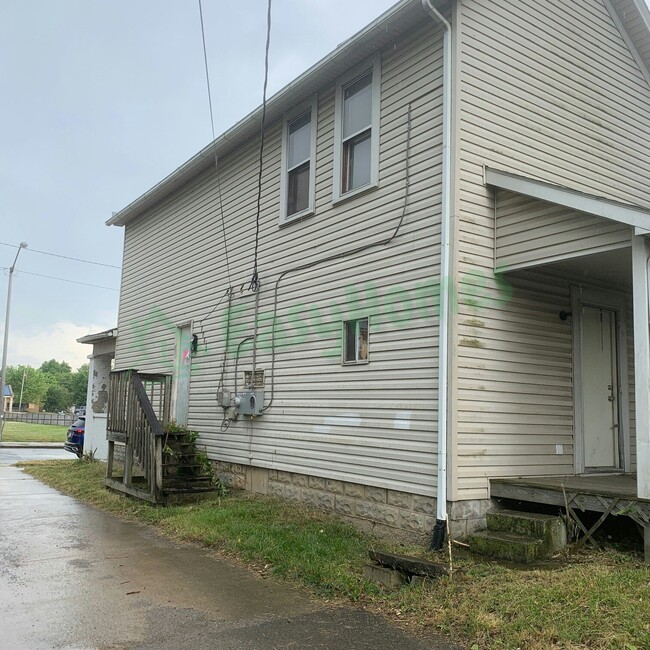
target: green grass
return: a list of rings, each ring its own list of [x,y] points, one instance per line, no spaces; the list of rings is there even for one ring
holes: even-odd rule
[[[51,461],[25,465],[27,471],[43,481],[94,506],[156,527],[160,532],[175,539],[201,543],[246,562],[257,569],[308,587],[323,597],[358,602],[412,629],[441,633],[466,647],[539,650],[550,648],[576,649],[580,648],[633,650],[650,647],[650,571],[637,557],[615,552],[584,552],[551,568],[525,570],[503,566],[462,555],[454,556],[454,575],[439,580],[431,591],[416,587],[405,587],[397,592],[386,592],[361,577],[369,548],[375,547],[420,555],[446,563],[446,554],[427,554],[421,549],[399,549],[365,535],[330,516],[296,505],[269,498],[233,496],[186,506],[156,508],[102,488],[104,465],[85,461]]]
[[[5,421],[3,436],[3,441],[10,442],[65,442],[66,438],[67,427],[62,426],[39,424],[34,424],[23,422]]]

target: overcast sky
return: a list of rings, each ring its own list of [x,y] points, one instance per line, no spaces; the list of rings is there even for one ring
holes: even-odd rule
[[[104,225],[106,220],[205,146],[211,138],[197,0],[5,0],[0,3],[0,237],[0,267],[10,267],[17,250],[6,245],[28,241],[29,248],[21,252],[14,279],[8,363],[38,365],[50,358],[66,361],[77,369],[91,349],[75,342],[79,336],[116,326],[120,269],[85,264],[39,254],[36,250],[121,266],[123,229]],[[267,0],[232,1],[203,0],[203,5],[217,136],[261,103]],[[391,0],[274,0],[270,62],[269,95],[275,92],[395,3]],[[0,277],[0,332],[4,324],[8,271]],[[28,272],[97,285],[92,287],[26,274]]]

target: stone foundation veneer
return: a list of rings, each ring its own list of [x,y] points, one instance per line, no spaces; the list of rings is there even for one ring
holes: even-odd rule
[[[408,543],[429,544],[436,519],[436,498],[319,477],[217,461],[215,465],[215,472],[222,482],[229,487],[301,502],[315,508],[335,513],[363,530]],[[450,526],[453,538],[461,539],[486,525],[486,514],[492,505],[490,499],[449,503]]]

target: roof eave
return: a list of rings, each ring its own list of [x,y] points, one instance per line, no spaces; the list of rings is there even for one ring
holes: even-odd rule
[[[86,335],[75,340],[79,343],[86,344],[93,344],[114,338],[116,338],[118,333],[118,328],[113,328],[97,333]]]

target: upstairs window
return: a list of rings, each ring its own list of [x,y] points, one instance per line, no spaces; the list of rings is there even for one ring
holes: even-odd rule
[[[343,335],[343,364],[364,363],[368,363],[368,345],[369,323],[368,318],[364,318],[344,322]]]
[[[284,223],[313,213],[315,177],[315,165],[314,160],[316,132],[315,124],[316,116],[316,99],[300,106],[286,116],[283,131],[281,197],[280,223]]]
[[[357,80],[343,89],[343,127],[342,140],[343,144],[342,161],[342,189],[343,193],[350,191],[369,184],[371,179],[370,167],[371,155],[372,121],[372,70]]]
[[[378,177],[379,127],[379,84],[380,68],[378,59],[354,70],[340,81],[337,87],[336,98],[335,143],[335,170],[334,201],[376,185]]]

